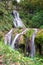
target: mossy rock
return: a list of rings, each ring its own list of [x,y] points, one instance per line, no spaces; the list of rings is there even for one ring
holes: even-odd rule
[[[20,29],[19,28],[18,33],[21,33],[22,31],[22,29]]]
[[[35,41],[36,44],[43,44],[43,29],[39,31],[36,36]]]
[[[34,32],[34,30],[30,29],[32,30],[27,30],[26,34],[24,34],[24,37],[27,38],[31,39],[32,36]]]

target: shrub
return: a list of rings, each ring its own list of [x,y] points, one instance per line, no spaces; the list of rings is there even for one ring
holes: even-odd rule
[[[31,28],[32,27],[40,28],[40,26],[43,26],[43,11],[39,11],[41,12],[37,12],[35,16],[33,16],[31,24]]]
[[[36,36],[35,41],[36,44],[43,44],[43,29],[39,31]]]

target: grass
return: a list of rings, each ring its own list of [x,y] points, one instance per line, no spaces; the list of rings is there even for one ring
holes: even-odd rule
[[[19,53],[20,52],[13,49],[9,46],[4,44],[4,43],[0,41],[0,55],[3,55],[3,60],[4,64],[9,65],[15,64],[20,65],[43,65],[43,58],[39,57],[41,58],[37,57],[31,58],[27,57],[23,57],[23,55]]]

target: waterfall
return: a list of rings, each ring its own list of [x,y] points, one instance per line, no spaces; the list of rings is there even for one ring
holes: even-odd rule
[[[20,35],[22,35],[29,29],[25,29],[24,31],[16,35],[13,41],[12,42],[11,48],[12,46],[13,50],[15,48],[14,43],[15,45],[16,41]]]
[[[22,21],[21,20],[19,16],[19,13],[18,12],[14,10],[13,12],[14,18],[14,22],[13,20],[14,26],[18,28],[19,27],[26,28]],[[6,45],[8,42],[10,46],[11,43],[11,40],[12,36],[11,38],[13,29],[11,29],[5,36],[4,40]],[[20,33],[21,34],[17,34],[15,38],[18,37],[20,37],[18,36],[22,34]]]
[[[4,39],[6,45],[8,43],[10,46],[11,44],[11,46],[14,50],[16,42],[20,36],[24,34],[27,30],[30,30],[30,28],[27,28],[20,33],[17,34],[14,38],[12,42],[11,41],[12,37],[13,27],[5,36],[5,41]],[[37,34],[38,30],[39,29],[34,29],[33,28],[34,32],[31,39],[31,43],[29,44],[31,44],[31,48],[30,55],[32,57],[34,57],[35,53],[35,42],[34,42],[36,34]]]
[[[20,33],[17,34],[14,38],[12,42],[11,43],[12,38],[11,40],[12,36],[12,33],[13,29],[10,30],[5,36],[5,41],[4,39],[5,43],[5,44],[9,43],[9,46],[10,44],[13,49],[15,48],[15,44],[20,35],[22,35],[29,29],[25,27],[25,26],[22,21],[20,17],[18,12],[15,10],[13,10],[14,19],[13,24],[14,22],[14,26],[18,28],[18,27],[25,28],[26,28],[26,29]],[[31,57],[34,57],[35,53],[35,46],[34,42],[37,31],[37,29],[34,29],[35,31],[32,36],[31,43],[32,44],[30,54]]]
[[[14,20],[13,22],[15,27],[20,27],[25,28],[25,26],[19,16],[19,13],[17,11],[13,10]]]
[[[34,57],[35,53],[35,42],[34,42],[36,34],[37,34],[38,30],[36,29],[34,29],[35,31],[32,36],[31,42],[32,46],[31,47],[31,51],[30,56],[33,57]]]
[[[5,44],[9,44],[10,46],[11,42],[11,38],[13,29],[13,27],[5,36],[4,40]]]

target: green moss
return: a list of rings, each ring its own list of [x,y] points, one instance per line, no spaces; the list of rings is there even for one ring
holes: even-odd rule
[[[36,36],[35,41],[36,44],[43,44],[43,29],[39,31]]]
[[[22,31],[22,29],[20,27],[18,30],[18,33],[21,33]]]
[[[24,33],[24,37],[27,38],[31,39],[32,36],[34,32],[34,30],[30,29],[32,30],[28,30],[26,33],[25,35]]]

